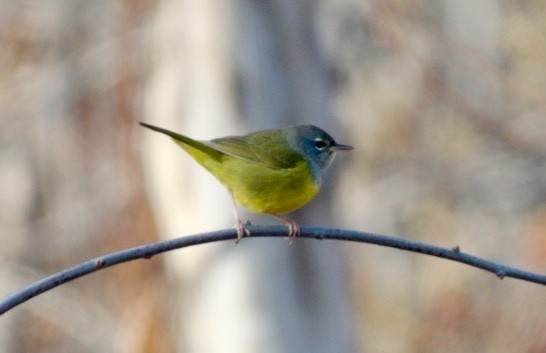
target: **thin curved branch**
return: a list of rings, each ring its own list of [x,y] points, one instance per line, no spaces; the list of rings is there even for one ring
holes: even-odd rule
[[[228,240],[234,240],[238,237],[235,229],[228,229],[219,231],[177,238],[144,245],[112,253],[92,259],[42,279],[22,289],[9,294],[0,301],[0,315],[38,295],[65,283],[99,270],[122,263],[138,259],[148,259],[155,255],[172,250],[202,244]],[[546,276],[497,263],[461,252],[459,246],[449,249],[435,246],[407,239],[370,233],[335,229],[302,227],[300,238],[341,240],[372,244],[400,249],[448,259],[476,267],[495,274],[501,279],[509,277],[539,284],[546,285]],[[274,226],[250,226],[246,226],[250,233],[250,237],[287,237],[286,227]]]

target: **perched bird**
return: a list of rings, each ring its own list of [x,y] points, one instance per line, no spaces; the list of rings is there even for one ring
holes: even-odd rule
[[[353,147],[336,143],[334,139],[322,129],[312,125],[293,126],[280,129],[259,131],[243,136],[233,136],[204,141],[198,141],[165,129],[144,123],[139,123],[143,126],[169,136],[199,163],[227,187],[233,199],[250,211],[275,216],[287,225],[290,237],[297,237],[300,231],[297,223],[284,215],[295,210],[310,202],[320,190],[324,173],[337,151],[354,149]],[[237,220],[238,242],[245,234],[246,230],[234,204]]]

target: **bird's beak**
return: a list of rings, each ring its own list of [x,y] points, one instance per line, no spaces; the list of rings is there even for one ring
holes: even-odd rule
[[[336,144],[331,146],[330,149],[331,151],[335,152],[345,150],[353,150],[353,147],[349,145],[337,144],[336,142]]]

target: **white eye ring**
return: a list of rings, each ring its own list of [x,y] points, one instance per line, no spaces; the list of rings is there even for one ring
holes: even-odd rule
[[[319,151],[321,151],[325,149],[327,145],[326,141],[319,137],[318,137],[314,139],[314,147]]]

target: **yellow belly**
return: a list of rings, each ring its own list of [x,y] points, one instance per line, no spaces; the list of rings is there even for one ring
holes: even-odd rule
[[[316,195],[320,188],[314,181],[311,173],[305,161],[299,162],[294,168],[276,169],[269,168],[263,165],[231,157],[223,159],[221,163],[214,161],[205,161],[201,164],[220,180],[233,194],[236,201],[250,211],[269,214],[282,214],[290,212],[299,208],[311,201]]]

